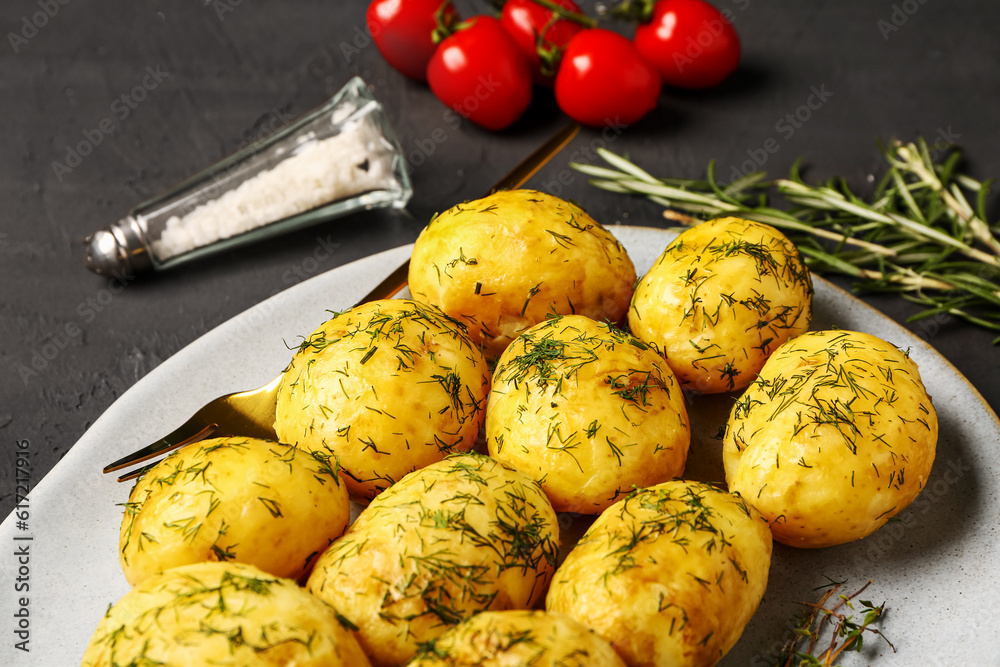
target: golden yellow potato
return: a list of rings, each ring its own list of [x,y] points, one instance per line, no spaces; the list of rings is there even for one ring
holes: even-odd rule
[[[807,333],[780,346],[732,410],[724,440],[723,458],[728,486],[744,495],[770,522],[775,540],[796,547],[823,547],[852,541],[869,535],[912,502],[925,485],[935,457],[938,428],[936,412],[922,384],[916,364],[896,347],[870,334],[846,331],[822,331]]]
[[[304,452],[275,442],[243,437],[211,438],[175,451],[140,478],[131,491],[120,530],[120,561],[127,581],[134,586],[150,576],[176,566],[207,561],[234,561],[252,564],[276,576],[296,579],[307,573],[316,556],[345,531],[350,517],[348,492],[336,470],[336,463],[327,455]]]
[[[82,667],[116,667],[126,665],[186,667],[198,665],[238,665],[244,667],[294,666],[299,667],[365,667],[370,664],[351,632],[341,625],[334,611],[290,581],[269,575],[250,565],[218,562],[181,566],[143,581],[108,610],[92,637],[82,659]]]
[[[434,307],[411,300],[374,301],[338,314],[319,328],[302,343],[286,370],[277,397],[275,429],[280,440],[307,450],[336,455],[352,498],[368,500],[410,472],[437,461],[450,453],[466,451],[474,446],[485,417],[485,401],[491,384],[488,366],[480,350],[475,346],[461,325]]]
[[[732,217],[709,220],[681,233],[668,247],[637,286],[627,318],[632,332],[643,341],[657,345],[685,389],[708,394],[744,389],[763,365],[770,353],[781,343],[809,329],[813,291],[811,277],[795,246],[779,231],[768,225]]]
[[[487,445],[492,456],[538,479],[557,511],[597,514],[636,487],[650,486],[682,475],[691,439],[684,397],[667,363],[654,351],[634,337],[608,325],[577,315],[553,317],[525,331],[505,350],[496,367],[486,420]]]
[[[552,314],[581,314],[600,321],[619,321],[624,318],[636,279],[635,269],[624,248],[611,234],[576,205],[534,190],[502,191],[480,200],[460,204],[435,217],[420,235],[414,247],[409,274],[409,287],[415,298],[435,305],[466,324],[473,339],[483,345],[488,356],[495,359],[518,334]]]
[[[349,622],[358,629],[358,638],[374,665],[399,665],[413,658],[419,647],[479,611],[530,608],[543,596],[554,569],[559,546],[557,517],[541,488],[527,476],[481,454],[454,455],[406,476],[373,500],[347,532],[320,557],[307,583],[308,590],[335,608]]]
[[[761,601],[767,584],[772,546],[770,531],[758,512],[737,494],[728,494],[704,483],[673,481],[637,491],[601,514],[555,573],[546,601],[547,610],[568,614],[608,640],[631,667],[688,667],[715,665],[736,643]]]
[[[416,659],[409,663],[408,667],[627,667],[609,643],[594,632],[568,616],[556,613],[517,610],[497,612],[482,612],[448,631],[422,650]]]

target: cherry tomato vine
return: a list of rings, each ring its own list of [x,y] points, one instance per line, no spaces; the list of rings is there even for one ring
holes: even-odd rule
[[[723,14],[705,0],[622,0],[600,20],[612,18],[636,24],[633,38],[600,26],[599,19],[587,15],[573,0],[489,0],[497,15],[479,14],[463,21],[451,0],[373,0],[367,9],[367,25],[376,45],[389,64],[411,79],[427,82],[435,95],[455,112],[490,130],[502,130],[516,121],[528,108],[536,89],[553,88],[556,100],[563,112],[578,122],[596,126],[634,123],[656,108],[662,85],[696,89],[720,85],[737,67],[742,49],[737,33]]]

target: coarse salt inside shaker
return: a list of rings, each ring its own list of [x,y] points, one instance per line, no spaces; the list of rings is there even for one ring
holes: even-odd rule
[[[401,150],[382,109],[360,78],[355,77],[323,106],[261,141],[253,144],[192,177],[171,190],[137,207],[128,216],[90,237],[86,266],[97,273],[132,272],[149,268],[162,269],[239,244],[255,241],[323,220],[378,206],[404,207],[412,193]]]

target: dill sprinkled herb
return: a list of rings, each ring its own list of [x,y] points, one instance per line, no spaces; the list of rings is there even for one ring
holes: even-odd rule
[[[487,447],[492,455],[520,470],[529,471],[543,486],[557,510],[597,514],[636,485],[645,486],[670,479],[681,472],[690,440],[682,393],[666,362],[654,350],[616,327],[578,315],[554,315],[521,334],[502,355],[495,370],[486,426]]]
[[[936,414],[913,361],[893,345],[869,334],[836,330],[808,332],[778,348],[742,396],[734,403],[724,436],[723,455],[730,489],[750,498],[770,523],[775,541],[801,547],[827,547],[869,536],[916,497],[926,484],[935,455],[938,433]],[[823,488],[824,498],[785,491],[800,487]]]
[[[498,665],[542,667],[581,667],[591,665],[609,667],[625,665],[607,642],[596,633],[567,616],[536,610],[508,610],[500,612],[484,612],[453,628],[434,640],[419,644],[417,658],[408,665],[412,667],[472,667],[476,665]]]
[[[744,388],[763,365],[772,348],[809,329],[813,292],[810,275],[796,247],[781,232],[770,226],[727,215],[685,231],[672,241],[636,286],[628,317],[632,333],[648,344],[655,344],[685,388],[701,393],[730,392]]]
[[[397,639],[370,644],[373,660],[383,664],[405,664],[417,649],[446,629],[485,609],[530,608],[543,595],[555,566],[559,545],[557,517],[541,488],[523,473],[513,471],[488,456],[461,453],[420,469],[380,493],[360,515],[347,534],[321,555],[308,582],[309,590],[339,610],[357,627],[364,642],[389,631]]]
[[[689,664],[715,664],[735,641],[757,607],[765,590],[771,558],[771,536],[760,516],[742,497],[703,483],[678,480],[636,490],[601,513],[564,561],[553,579],[545,604],[549,611],[568,613],[609,639],[628,664],[673,664],[677,655],[684,655]]]
[[[601,148],[598,152],[613,168],[571,163],[572,167],[591,177],[592,185],[610,191],[642,195],[667,208],[664,217],[690,226],[705,218],[734,215],[779,227],[794,240],[812,270],[856,277],[856,291],[893,292],[925,308],[909,318],[910,322],[944,314],[993,331],[1000,331],[1000,222],[989,223],[985,210],[991,182],[978,181],[959,171],[961,153],[954,147],[935,156],[922,138],[912,143],[894,142],[880,149],[889,167],[866,200],[853,192],[844,179],[836,177],[821,185],[808,185],[802,178],[798,161],[793,167],[789,178],[767,182],[765,172],[755,172],[726,185],[716,182],[713,163],[709,164],[706,180],[655,177],[620,156]],[[768,202],[768,191],[773,188],[789,205],[788,211],[775,208]]]
[[[353,497],[367,500],[410,471],[437,460],[449,453],[472,448],[484,416],[485,398],[489,388],[489,369],[484,358],[467,334],[466,326],[431,305],[409,300],[396,299],[371,302],[336,315],[312,333],[291,360],[277,396],[275,429],[279,440],[307,451],[334,456]],[[462,263],[475,262],[459,249]]]
[[[134,585],[167,568],[203,561],[235,561],[255,564],[280,577],[298,578],[306,572],[307,554],[325,547],[345,530],[350,517],[347,489],[342,486],[335,457],[328,454],[307,452],[271,441],[249,438],[212,438],[174,451],[139,479],[130,493],[119,535],[120,559],[126,579]]]
[[[581,313],[597,318],[618,319],[627,308],[635,273],[633,264],[616,238],[576,205],[544,193],[528,190],[500,191],[484,199],[451,208],[427,227],[415,244],[408,277],[412,298],[437,306],[465,323],[475,343],[482,346],[489,360],[495,361],[515,336],[552,313]]]
[[[354,636],[342,628],[330,625],[330,609],[289,580],[272,576],[254,567],[237,563],[198,563],[171,569],[138,585],[109,610],[96,629],[82,659],[82,666],[151,667],[157,665],[200,664],[208,665],[291,664],[303,665],[336,664],[353,665],[367,663]]]

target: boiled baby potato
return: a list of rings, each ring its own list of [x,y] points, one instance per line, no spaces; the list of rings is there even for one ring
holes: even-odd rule
[[[287,579],[277,578],[247,564],[214,562],[181,566],[145,580],[109,609],[94,633],[82,658],[82,667],[154,666],[235,665],[255,667],[294,665],[298,667],[365,667],[370,664],[351,632],[340,624],[334,611]]]
[[[552,314],[581,314],[600,321],[621,321],[626,313],[636,277],[634,266],[623,247],[611,234],[576,205],[534,190],[501,191],[485,198],[457,205],[434,218],[415,242],[409,273],[409,287],[415,298],[435,305],[467,325],[471,336],[494,360],[518,334]]]
[[[702,393],[718,393],[743,389],[749,384],[774,349],[783,342],[809,329],[813,291],[810,275],[796,248],[783,234],[769,225],[732,217],[706,221],[678,235],[638,284],[627,316],[631,331],[643,341],[657,345],[685,388]]]
[[[422,649],[417,658],[409,663],[408,667],[627,667],[609,643],[594,632],[568,616],[540,611],[517,611],[483,612],[453,628]]]
[[[275,442],[244,437],[211,438],[177,450],[141,477],[131,491],[120,530],[120,560],[126,579],[133,586],[166,569],[197,562],[230,560],[252,564],[276,576],[297,579],[307,572],[316,556],[346,529],[350,514],[348,492],[329,455],[307,453]]]
[[[374,499],[344,536],[322,554],[307,584],[308,590],[335,608],[346,621],[358,629],[358,638],[374,665],[399,665],[413,658],[418,648],[479,611],[530,608],[541,598],[554,570],[559,544],[557,517],[541,488],[531,478],[478,453],[452,456],[408,475]]]
[[[489,368],[481,352],[461,325],[434,307],[413,301],[392,299],[370,302],[334,316],[304,340],[285,372],[277,397],[275,429],[280,440],[304,449],[337,457],[352,497],[367,501],[408,473],[439,460],[451,453],[470,450],[475,443],[485,416],[485,402],[490,386]]]
[[[538,479],[557,511],[597,514],[637,486],[643,488],[682,475],[691,438],[683,394],[667,363],[656,352],[632,336],[610,326],[579,315],[552,317],[522,333],[506,350],[497,364],[486,420],[487,445],[492,456]]]
[[[715,665],[735,644],[761,601],[767,584],[772,545],[768,526],[759,513],[737,494],[729,494],[703,483],[674,481],[636,491],[601,514],[555,573],[547,598],[546,610],[568,614],[609,641],[631,667],[688,667]]]
[[[934,460],[938,430],[937,416],[914,362],[894,346],[870,334],[847,331],[824,331],[807,333],[780,346],[732,410],[724,439],[723,459],[728,486],[751,501],[770,522],[775,540],[796,547],[821,547],[845,543],[869,535],[912,502],[926,484]]]

